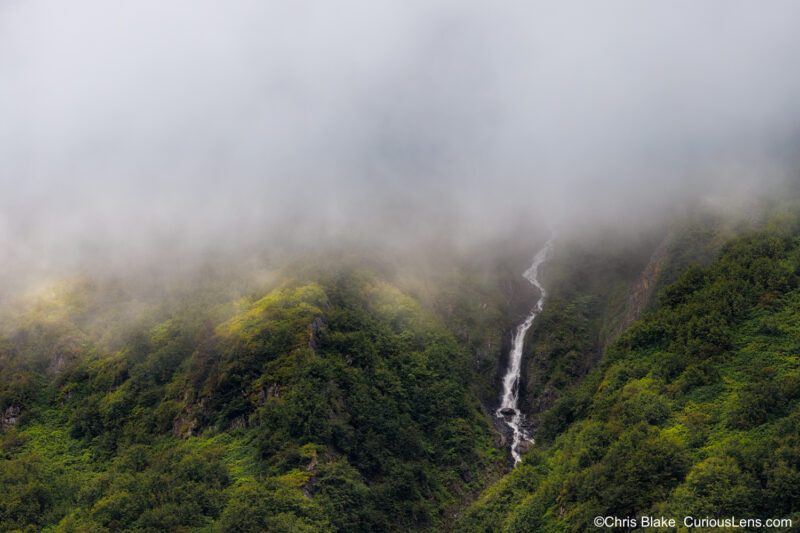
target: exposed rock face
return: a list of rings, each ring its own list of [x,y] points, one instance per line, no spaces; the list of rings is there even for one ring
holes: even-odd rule
[[[309,335],[309,348],[316,354],[318,353],[319,341],[319,334],[322,329],[327,325],[323,317],[317,315],[312,321],[309,325],[308,329]]]
[[[315,450],[312,455],[311,460],[305,469],[307,471],[312,473],[312,475],[316,475],[316,466],[318,462],[318,458]]]
[[[276,399],[280,398],[281,392],[279,384],[277,382],[271,384],[267,387],[266,394],[266,399]],[[263,404],[262,401],[259,405]]]
[[[312,455],[310,463],[306,466],[305,470],[311,474],[311,476],[307,482],[303,485],[302,490],[303,495],[307,498],[311,498],[314,494],[316,492],[316,488],[314,484],[317,471],[316,468],[318,461],[317,454],[315,450]]]
[[[518,446],[518,450],[520,454],[520,455],[524,455],[533,445],[533,441],[521,441]]]
[[[56,375],[61,373],[66,364],[65,357],[59,353],[54,356],[51,360],[48,366],[48,371]]]
[[[194,414],[195,409],[200,410],[202,409],[206,399],[201,397],[193,406],[186,407],[183,411],[173,422],[173,434],[178,437],[183,438],[188,438],[194,435],[195,428],[197,427],[197,420]],[[184,396],[184,401],[188,400],[188,391]]]
[[[547,383],[539,396],[534,399],[532,406],[533,406],[533,412],[537,413],[541,413],[550,408],[559,397],[559,393],[551,383]],[[531,386],[533,385],[533,380],[530,380]]]
[[[49,349],[49,361],[47,370],[50,374],[57,375],[61,373],[70,363],[74,361],[83,348],[79,340],[75,338],[67,338],[61,340]]]
[[[243,416],[239,416],[232,420],[228,430],[231,430],[241,428],[245,428],[248,426],[247,419]]]
[[[607,341],[606,346],[615,340],[638,319],[647,306],[649,302],[667,256],[668,247],[673,237],[670,232],[661,242],[654,251],[640,277],[631,289],[626,303],[626,307],[622,317],[613,334]]]
[[[0,429],[5,430],[9,429],[17,424],[20,413],[20,408],[15,406],[11,406],[6,408],[0,418]]]
[[[173,423],[173,434],[178,437],[187,438],[192,436],[196,425],[196,419],[188,413],[185,413],[178,417]]]

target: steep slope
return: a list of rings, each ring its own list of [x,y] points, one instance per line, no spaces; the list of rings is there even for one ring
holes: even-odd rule
[[[706,206],[696,206],[672,220],[644,229],[631,229],[629,233],[620,235],[618,230],[601,229],[558,244],[554,259],[548,264],[545,282],[551,297],[526,341],[524,394],[528,413],[535,420],[566,391],[577,385],[599,361],[606,350],[642,314],[657,307],[659,291],[676,280],[691,265],[707,265],[717,257],[723,244],[735,236],[756,230],[750,211],[735,207],[724,211],[710,209]],[[768,210],[768,205],[759,205],[759,212]]]
[[[622,321],[628,296],[640,277],[664,232],[654,231],[626,239],[617,239],[615,235],[603,234],[594,237],[556,242],[553,259],[545,266],[545,282],[549,296],[548,302],[534,324],[525,346],[523,393],[524,409],[535,420],[545,410],[563,393],[579,383],[598,362],[604,347]]]
[[[709,268],[687,268],[691,262],[710,263],[734,229],[722,219],[699,216],[681,226],[623,237],[612,235],[558,242],[543,274],[550,297],[524,342],[522,408],[533,417],[536,445],[517,470],[491,488],[464,514],[482,490],[502,477],[509,460],[507,444],[492,425],[513,328],[524,318],[538,295],[521,275],[540,242],[525,232],[505,242],[459,252],[448,248],[411,257],[346,250],[315,252],[281,270],[247,280],[243,269],[223,279],[188,279],[179,293],[138,298],[123,285],[97,285],[85,280],[52,286],[20,310],[3,315],[0,347],[0,529],[31,531],[386,531],[427,530],[502,531],[508,528],[586,529],[582,517],[604,509],[681,509],[690,496],[673,496],[693,468],[734,445],[723,435],[735,426],[723,419],[737,387],[746,390],[747,378],[736,373],[751,364],[735,344],[748,326],[788,353],[794,344],[780,309],[788,310],[795,262],[794,218],[774,222],[765,234],[727,246],[725,255]],[[710,316],[720,311],[729,344],[673,345],[672,339],[702,335]],[[782,445],[770,419],[740,435],[761,451]],[[705,289],[706,284],[745,285],[780,277],[787,267],[786,283],[751,290]],[[728,293],[745,295],[737,315],[714,309],[713,302]],[[662,454],[663,464],[641,472],[636,458]],[[772,365],[779,388],[792,379],[780,365]],[[652,312],[616,339],[627,322],[648,308]],[[766,256],[757,243],[773,239],[781,244]],[[746,472],[766,485],[751,462],[731,472]],[[697,289],[683,290],[688,275],[702,280]],[[606,500],[593,500],[589,490],[607,491]],[[614,495],[619,484],[634,487],[629,494]],[[769,460],[792,463],[789,454]],[[748,313],[767,313],[749,323]],[[759,259],[757,276],[749,255]],[[748,272],[727,272],[737,264]]]
[[[761,518],[790,517],[799,521],[800,467],[800,371],[796,351],[800,328],[800,219],[797,207],[773,218],[763,230],[729,241],[709,267],[692,266],[659,294],[660,307],[637,322],[612,344],[598,367],[578,387],[565,393],[543,416],[536,447],[524,457],[522,465],[483,495],[458,522],[460,531],[584,531],[592,528],[594,516],[634,517],[649,514],[676,517],[693,516]]]
[[[494,447],[491,427],[469,387],[473,381],[470,359],[438,319],[409,296],[371,272],[331,269],[281,280],[261,295],[238,300],[188,298],[169,312],[152,309],[133,322],[90,327],[94,295],[90,286],[69,286],[21,317],[0,343],[0,413],[4,414],[0,445],[0,529],[32,531],[399,531],[446,527],[453,511],[500,471],[504,453]]]

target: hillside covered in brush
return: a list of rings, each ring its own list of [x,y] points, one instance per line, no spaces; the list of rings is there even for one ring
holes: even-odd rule
[[[457,530],[467,532],[578,531],[591,530],[594,516],[635,517],[639,516],[698,517],[792,518],[795,524],[800,520],[800,365],[798,353],[800,330],[800,222],[795,208],[775,216],[762,230],[733,239],[722,247],[719,257],[706,267],[689,266],[677,281],[661,289],[656,308],[634,324],[606,350],[600,362],[579,385],[568,390],[541,416],[536,445],[525,457],[522,465],[489,489],[460,519]]]
[[[521,407],[529,417],[536,441],[513,471],[503,425],[493,416],[511,333],[536,295],[520,274],[536,248],[509,241],[464,254],[427,254],[425,261],[318,253],[248,279],[240,274],[187,280],[179,291],[141,293],[122,283],[78,279],[51,284],[4,310],[0,352],[0,527],[5,531],[487,531],[584,531],[594,515],[719,513],[766,517],[795,516],[799,481],[797,340],[800,336],[800,226],[796,208],[786,208],[757,230],[749,223],[705,214],[625,240],[611,236],[560,242],[543,275],[550,295],[526,340]]]
[[[86,283],[58,286],[26,310],[0,340],[0,493],[0,528],[4,531],[399,531],[442,527],[457,506],[501,471],[505,452],[497,447],[486,415],[472,392],[472,361],[440,319],[399,289],[367,271],[345,270],[277,280],[274,285],[232,302],[201,294],[188,295],[168,310],[156,308],[123,322],[124,305],[103,301],[108,295]]]

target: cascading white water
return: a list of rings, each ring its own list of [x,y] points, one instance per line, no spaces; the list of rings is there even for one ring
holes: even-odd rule
[[[516,329],[512,338],[512,344],[507,371],[503,379],[503,393],[500,407],[496,410],[496,417],[503,419],[512,430],[513,438],[510,450],[516,466],[521,460],[519,447],[522,442],[532,442],[532,438],[524,428],[524,416],[518,408],[519,388],[522,355],[525,335],[532,325],[536,317],[541,311],[543,307],[546,293],[538,278],[539,267],[549,258],[552,246],[551,238],[536,255],[531,265],[522,275],[539,290],[540,296],[532,310],[525,320]]]

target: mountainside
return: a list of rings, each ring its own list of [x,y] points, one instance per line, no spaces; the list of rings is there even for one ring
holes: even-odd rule
[[[524,457],[523,464],[490,489],[460,518],[459,531],[581,531],[592,529],[595,516],[639,517],[643,515],[682,517],[792,518],[795,524],[800,517],[800,371],[797,354],[800,323],[800,224],[796,210],[773,219],[764,229],[729,241],[709,267],[690,266],[677,281],[660,291],[658,308],[632,325],[611,347],[581,385],[566,392],[542,417],[535,447]]]
[[[579,532],[600,529],[627,531],[784,531],[792,524],[755,524],[766,517],[800,521],[800,35],[800,2],[729,1],[477,2],[445,0],[398,2],[0,0],[0,533],[441,533]],[[678,520],[677,526],[636,522],[643,514]],[[731,515],[753,523],[715,524]]]
[[[131,326],[107,325],[93,331],[88,321],[97,293],[87,286],[69,286],[25,313],[14,331],[2,339],[0,362],[0,413],[4,413],[0,478],[0,529],[34,531],[196,530],[221,531],[363,531],[441,528],[453,509],[499,472],[504,452],[495,447],[490,426],[470,388],[473,378],[469,357],[435,316],[421,308],[412,298],[368,272],[349,271],[318,274],[315,280],[288,279],[263,295],[229,303],[190,299],[164,320],[143,319]]]
[[[706,214],[626,240],[609,236],[557,243],[542,272],[549,297],[525,340],[520,404],[536,440],[512,471],[505,425],[494,417],[511,334],[538,295],[521,275],[537,248],[497,242],[474,255],[443,252],[423,260],[319,254],[251,279],[188,280],[179,291],[141,295],[120,283],[78,280],[53,284],[4,313],[0,352],[0,528],[4,531],[475,531],[586,530],[597,515],[734,513],[741,516],[794,516],[800,488],[796,347],[800,324],[800,223],[793,207],[761,228]]]
[[[723,244],[736,235],[755,231],[755,224],[739,215],[739,209],[723,211],[699,207],[686,213],[676,221],[621,236],[612,231],[598,231],[582,238],[559,243],[552,261],[547,266],[547,283],[550,299],[534,325],[525,346],[524,398],[528,404],[528,412],[536,418],[552,406],[562,393],[580,383],[590,370],[596,366],[609,346],[644,313],[658,306],[657,294],[681,275],[691,265],[707,265],[717,256]]]

